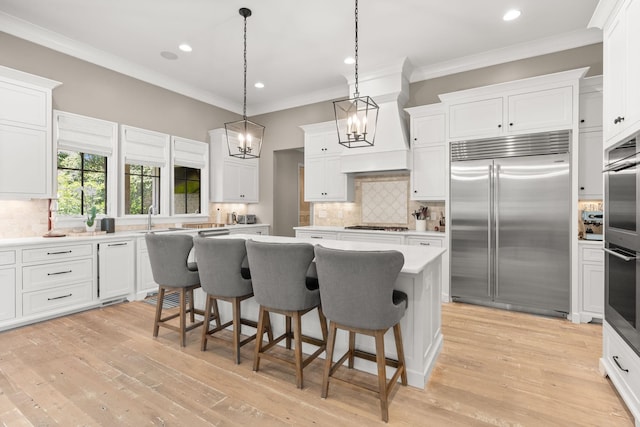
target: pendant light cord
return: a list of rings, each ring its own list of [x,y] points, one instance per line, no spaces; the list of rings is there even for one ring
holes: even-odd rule
[[[244,86],[243,109],[243,120],[247,120],[246,110],[247,98],[247,18],[248,17],[244,16]]]
[[[355,96],[353,97],[357,98],[359,97],[358,82],[358,0],[355,0]]]

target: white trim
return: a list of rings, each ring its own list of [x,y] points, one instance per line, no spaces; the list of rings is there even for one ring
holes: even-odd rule
[[[599,0],[599,1],[588,25],[588,28],[595,28],[604,29],[610,19],[614,16],[614,12],[622,5],[623,1],[613,0]]]
[[[495,50],[476,54],[415,69],[409,78],[412,83],[467,71],[552,53],[602,42],[603,38],[602,31],[594,28],[581,30],[556,37],[518,44]]]

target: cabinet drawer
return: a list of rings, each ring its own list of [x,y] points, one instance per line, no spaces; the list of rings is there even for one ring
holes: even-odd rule
[[[593,262],[604,263],[604,253],[601,247],[582,247],[582,260],[586,262]]]
[[[443,239],[435,238],[408,237],[407,240],[408,245],[425,246],[443,247]]]
[[[397,235],[388,235],[372,233],[363,234],[357,233],[341,233],[339,236],[339,240],[361,242],[383,243],[386,244],[403,244],[403,236]]]
[[[604,329],[604,347],[603,356],[614,370],[612,374],[623,380],[634,401],[636,408],[640,403],[640,358],[613,329],[610,325],[605,324]]]
[[[16,261],[16,253],[13,249],[9,251],[0,251],[0,265],[7,265],[14,264]]]
[[[65,286],[47,290],[30,292],[23,294],[23,315],[29,315],[49,311],[81,303],[92,301],[92,282],[77,283],[79,284]]]
[[[23,250],[23,262],[25,263],[43,261],[49,261],[72,258],[83,256],[88,256],[92,254],[92,244],[82,244],[80,245],[76,245],[27,249]]]
[[[337,233],[333,232],[311,231],[304,231],[296,230],[296,238],[315,239],[321,239],[338,240]]]
[[[23,267],[23,274],[22,287],[23,291],[42,289],[74,282],[83,281],[91,281],[92,277],[92,259],[83,259],[79,260]]]

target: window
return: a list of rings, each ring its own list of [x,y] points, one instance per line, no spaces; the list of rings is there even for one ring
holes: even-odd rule
[[[178,166],[174,167],[174,213],[179,214],[200,213],[201,209],[201,173],[200,169]]]
[[[91,206],[96,206],[97,214],[106,214],[107,186],[107,157],[99,155],[63,150],[59,150],[57,158],[58,209],[58,215],[85,215]]]
[[[160,168],[156,167],[130,164],[125,164],[125,214],[135,215],[136,214],[143,214],[147,213],[150,206],[154,207],[154,214],[160,214]]]

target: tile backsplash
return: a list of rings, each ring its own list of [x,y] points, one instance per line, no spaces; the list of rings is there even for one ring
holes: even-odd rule
[[[444,201],[436,201],[422,202],[409,200],[409,174],[398,174],[384,175],[355,176],[355,198],[353,203],[313,203],[313,225],[324,226],[375,225],[406,227],[410,229],[415,229],[415,218],[410,214],[423,206],[427,206],[429,211],[429,218],[427,222],[427,230],[433,231],[439,224],[440,218],[444,216],[445,208]],[[377,212],[369,212],[365,213],[365,209],[375,210],[373,203],[389,206]]]

